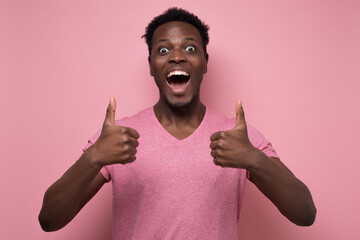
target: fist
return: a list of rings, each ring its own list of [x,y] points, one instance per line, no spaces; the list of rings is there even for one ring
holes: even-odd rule
[[[139,133],[135,130],[129,127],[120,126],[115,124],[115,118],[116,102],[114,97],[111,97],[109,105],[106,114],[101,133],[97,141],[93,144],[92,149],[93,158],[95,163],[101,166],[109,165],[118,163],[123,164],[131,163],[136,159],[135,155],[137,151],[136,149],[139,144],[137,140],[139,137]]]
[[[222,167],[243,168],[247,169],[251,166],[253,153],[254,153],[258,150],[251,144],[248,137],[246,124],[245,120],[244,113],[241,102],[237,101],[235,109],[236,115],[236,123],[234,128],[230,130],[216,132],[210,136],[211,143],[210,146],[214,164]]]

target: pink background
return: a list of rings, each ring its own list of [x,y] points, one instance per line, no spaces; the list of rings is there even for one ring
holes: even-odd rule
[[[127,116],[155,103],[158,96],[157,89],[149,74],[147,62],[147,48],[141,36],[147,23],[156,15],[171,6],[180,6],[192,11],[210,25],[209,68],[202,86],[202,99],[210,107],[228,116],[234,116],[234,105],[237,98],[243,99],[247,121],[258,128],[273,144],[284,162],[311,190],[318,212],[315,224],[306,228],[298,227],[287,221],[267,199],[249,182],[239,226],[241,239],[272,239],[283,240],[324,239],[328,240],[349,239],[360,239],[359,221],[360,217],[359,163],[360,43],[360,1],[323,1],[319,0],[291,1],[280,0],[264,1],[211,1],[207,0],[157,1],[27,1],[1,0],[0,5],[0,48],[1,170],[0,239],[86,239],[90,240],[110,239],[111,225],[111,184],[106,185],[100,192],[67,227],[55,233],[43,233],[37,221],[44,191],[80,156],[82,148],[90,137],[101,127],[109,97],[115,95],[118,103],[117,118]]]

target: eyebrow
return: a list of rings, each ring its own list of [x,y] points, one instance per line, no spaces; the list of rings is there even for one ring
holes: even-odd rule
[[[196,41],[195,38],[189,37],[186,38],[185,37],[183,41]],[[160,39],[156,42],[168,42],[171,40],[169,39]]]
[[[168,39],[160,39],[156,42],[167,42],[171,40]]]

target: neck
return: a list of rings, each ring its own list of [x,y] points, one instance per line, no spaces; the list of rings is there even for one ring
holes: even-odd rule
[[[186,106],[182,107],[173,107],[164,101],[160,99],[154,106],[154,112],[158,120],[165,129],[176,129],[180,130],[187,129],[191,129],[195,130],[200,124],[205,114],[206,108],[204,104],[198,99],[194,99],[191,103]]]

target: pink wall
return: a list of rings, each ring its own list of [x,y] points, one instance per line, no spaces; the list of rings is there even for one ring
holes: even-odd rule
[[[146,45],[140,37],[151,18],[170,6],[180,6],[195,12],[211,26],[209,51],[210,57],[209,70],[203,83],[202,98],[207,105],[231,117],[236,99],[243,99],[247,119],[270,139],[285,163],[311,190],[318,209],[317,219],[313,227],[301,228],[289,223],[277,210],[252,184],[248,184],[240,225],[240,239],[275,239],[279,240],[328,239],[360,239],[360,196],[358,175],[359,161],[360,45],[360,1],[323,1],[319,0],[293,1],[278,0],[266,1],[195,1],[191,0],[173,1],[164,0],[152,1],[27,1],[1,0],[0,5],[0,108],[2,112],[0,131],[2,136],[0,141],[1,169],[0,239],[84,239],[93,240],[110,238],[111,222],[111,184],[107,185],[83,210],[72,223],[56,233],[43,233],[37,221],[37,217],[45,190],[80,156],[82,148],[90,136],[101,127],[109,97],[113,95],[117,97],[119,117],[127,116],[155,103],[158,91],[148,72]]]

